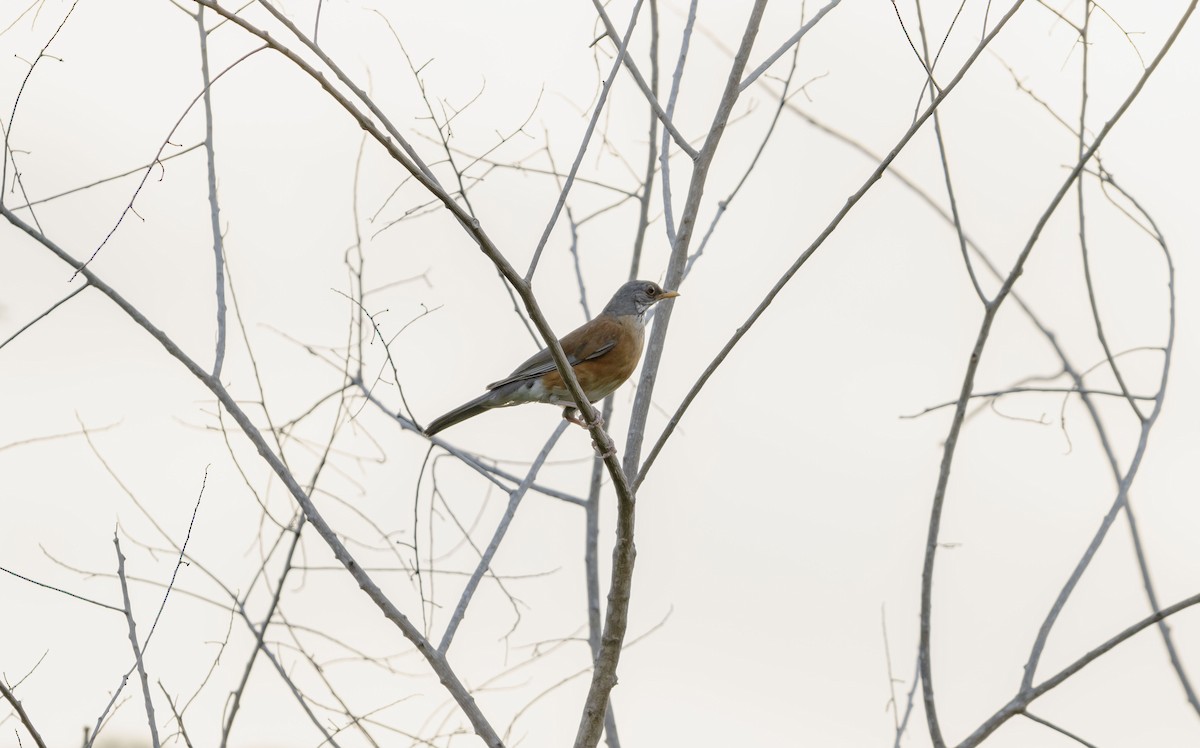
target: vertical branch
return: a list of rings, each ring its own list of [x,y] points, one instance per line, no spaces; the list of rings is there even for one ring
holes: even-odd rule
[[[628,280],[634,280],[638,277],[645,236],[649,226],[649,214],[657,154],[657,138],[658,116],[652,110],[650,118],[645,176],[639,202],[639,212]],[[659,87],[659,63],[658,59],[659,23],[657,0],[650,0],[651,27],[650,46],[651,79],[650,84],[652,96],[657,98]]]
[[[247,619],[255,636],[255,646],[248,658],[238,685],[232,694],[232,700],[227,711],[222,730],[220,745],[223,748],[228,745],[229,737],[238,714],[245,691],[259,652],[266,652],[265,637],[282,597],[285,583],[293,567],[293,558],[300,541],[306,520],[305,515],[299,512],[294,530],[290,528],[285,531],[292,534],[292,539],[288,549],[284,564],[261,625],[257,627]]]
[[[215,283],[217,336],[216,349],[212,374],[217,380],[221,376],[226,344],[226,312],[223,238],[221,232],[217,192],[210,75],[209,71],[207,41],[208,33],[204,24],[204,7],[200,6],[195,14],[199,36],[205,122],[205,138],[204,143],[207,160],[208,196],[209,200],[215,267]]]
[[[338,748],[338,743],[325,724],[312,710],[306,698],[288,672],[266,643],[259,641],[256,652],[260,652],[271,663],[280,679],[287,687],[289,692],[305,715],[323,737],[322,745],[328,744],[334,748]],[[249,596],[249,590],[240,596],[226,585],[211,571],[195,560],[191,559],[193,565],[208,576],[210,580],[230,598],[229,608],[231,615],[229,627],[232,627],[233,616],[239,617],[258,642],[259,627],[249,617],[242,598]],[[258,578],[265,578],[265,559],[250,585],[252,589]],[[285,528],[266,557],[269,558],[289,530]],[[263,625],[271,622],[269,617]],[[227,643],[229,633],[225,636]],[[285,569],[285,573],[291,569]]]
[[[685,206],[673,245],[664,284],[667,289],[677,289],[682,277],[707,178],[716,150],[738,97],[740,84],[765,8],[766,0],[756,0],[752,10],[739,48],[734,58],[721,99],[708,133],[694,165]],[[657,308],[631,415],[624,464],[625,473],[632,478],[637,472],[651,400],[665,344],[666,335],[674,305],[668,304]]]
[[[960,216],[947,156],[945,140],[942,129],[940,111],[934,108],[933,119],[935,136],[952,218],[964,264],[973,287],[980,301],[986,305],[989,301],[980,284],[969,255],[966,238]],[[924,68],[928,79],[931,98],[938,91],[932,72],[935,61],[931,55],[925,26],[921,2],[917,0],[916,5],[919,32],[922,46]]]
[[[934,748],[944,748],[945,744],[938,720],[932,682],[931,646],[932,582],[937,542],[945,496],[957,441],[966,415],[978,366],[997,311],[1026,256],[1024,253],[995,301],[987,305],[982,323],[970,355],[949,433],[946,439],[930,514],[929,527],[922,572],[919,655],[920,674],[927,726]],[[1064,193],[1060,191],[1059,196],[1044,215],[1027,247],[1031,247],[1045,221]]]
[[[129,640],[135,656],[136,666],[142,686],[145,707],[153,748],[160,748],[160,742],[158,734],[148,679],[143,662],[142,651],[137,639],[136,626],[132,611],[124,565],[125,558],[121,551],[119,539],[114,531],[114,543],[118,560],[118,575],[122,592],[124,609],[128,628]]]
[[[668,242],[673,247],[676,241],[676,230],[673,213],[670,173],[670,140],[667,133],[663,132],[660,150],[660,165],[663,199],[664,221]],[[666,112],[668,118],[673,116],[688,51],[695,23],[698,0],[691,0],[687,18],[682,35],[680,50],[673,76]]]
[[[635,506],[632,493],[618,492],[617,538],[614,547],[608,607],[599,655],[596,661],[574,748],[593,748],[599,741],[610,692],[616,683],[616,671],[628,621],[628,608],[636,552],[634,544]],[[695,163],[685,211],[668,270],[666,286],[673,289],[682,275],[683,264],[709,168],[738,94],[737,89],[765,9],[766,0],[756,0],[747,23],[740,48],[727,79],[725,90],[704,144]],[[626,482],[635,474],[651,395],[672,306],[668,305],[657,316],[631,419],[623,469]]]
[[[603,463],[598,460],[594,462],[585,509],[585,564],[588,622],[588,640],[594,666],[601,653],[602,623],[600,600],[599,537],[600,492],[602,484]],[[635,280],[639,273],[642,253],[649,224],[649,213],[657,155],[657,140],[658,114],[651,107],[645,172],[639,203],[638,223],[636,227],[628,280]],[[652,97],[657,98],[659,87],[659,63],[658,58],[659,24],[657,0],[650,0],[651,25],[650,54],[651,75],[649,83]],[[604,724],[604,737],[609,748],[621,748],[614,710],[610,699],[605,711]],[[605,399],[602,408],[602,419],[608,423],[615,408],[612,395]]]
[[[1085,282],[1088,294],[1089,305],[1098,339],[1104,352],[1109,366],[1120,389],[1133,412],[1143,424],[1146,419],[1130,392],[1109,344],[1101,321],[1091,269],[1086,230],[1085,193],[1083,180],[1078,180],[1077,185],[1078,234]],[[1081,64],[1081,91],[1078,138],[1078,153],[1082,153],[1086,147],[1086,117],[1088,101],[1088,66],[1090,42],[1088,37],[1093,1],[1085,0],[1084,19],[1080,28]]]
[[[594,667],[601,650],[602,626],[602,615],[600,599],[599,540],[600,505],[600,493],[604,471],[603,461],[594,460],[585,508],[585,579],[587,602],[588,640]],[[615,715],[610,701],[606,709],[604,731],[606,741],[611,748],[620,748],[616,730]],[[614,412],[613,395],[608,395],[602,405],[602,417],[607,423]]]

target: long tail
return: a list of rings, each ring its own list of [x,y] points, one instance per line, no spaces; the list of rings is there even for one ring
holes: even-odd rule
[[[431,422],[423,431],[427,436],[431,436],[451,426],[480,414],[496,406],[493,392],[489,392],[477,398],[452,410]]]

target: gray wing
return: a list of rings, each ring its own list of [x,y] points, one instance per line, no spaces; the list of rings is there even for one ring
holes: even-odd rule
[[[617,342],[617,337],[606,319],[601,316],[569,333],[560,340],[568,361],[573,367],[581,362],[599,357],[613,349]],[[557,369],[548,349],[544,348],[517,367],[508,377],[488,385],[489,390],[518,381],[532,379]]]

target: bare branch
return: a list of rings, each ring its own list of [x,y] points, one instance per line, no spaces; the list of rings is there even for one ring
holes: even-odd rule
[[[664,134],[669,133],[675,141],[678,147],[694,160],[698,157],[698,152],[676,128],[671,119],[670,109],[664,111],[658,101],[656,94],[647,83],[626,49],[627,41],[619,47],[617,56],[618,60],[623,60],[653,110],[663,124],[664,128]],[[605,27],[607,36],[614,41],[617,39],[617,33],[602,3],[598,0],[592,0],[594,6]]]
[[[579,148],[567,176],[555,206],[536,247],[528,269],[524,277],[525,283],[531,283],[535,271],[543,250],[562,210],[595,129],[600,114],[603,110],[610,90],[635,28],[642,4],[642,0],[637,0],[631,13],[630,20],[625,34],[621,39],[617,56],[603,85]],[[594,0],[599,12],[604,13],[602,6]]]
[[[831,0],[823,7],[792,36],[786,41],[761,64],[745,77],[739,85],[739,91],[743,91],[751,85],[791,48],[799,42],[805,34],[809,31],[829,12],[839,5],[842,0]]]
[[[1036,716],[1027,711],[1023,711],[1021,714],[1032,721],[1036,722],[1072,739],[1081,745],[1091,748],[1096,748],[1098,747],[1089,742],[1049,721]]]
[[[981,286],[968,252],[967,242],[960,215],[949,164],[945,139],[942,128],[940,113],[936,108],[933,113],[934,128],[940,161],[953,223],[959,243],[962,258],[972,285],[981,303],[987,305],[988,297]],[[935,62],[931,57],[921,4],[920,0],[916,0],[916,6],[923,57],[923,65],[927,75],[927,81],[931,91],[938,91],[932,72]]]
[[[605,625],[600,648],[574,748],[593,748],[599,741],[610,692],[616,683],[616,672],[628,619],[628,608],[635,557],[634,539],[635,509],[632,492],[618,490],[617,532]],[[682,276],[683,265],[706,179],[720,139],[738,95],[737,87],[756,37],[765,7],[765,0],[756,0],[748,19],[739,50],[731,67],[723,94],[701,152],[695,161],[687,203],[667,273],[666,288],[676,289]],[[623,470],[617,470],[624,481],[634,474],[639,457],[651,393],[659,365],[672,305],[668,303],[656,316],[630,422]]]
[[[143,660],[142,648],[139,644],[136,632],[136,626],[129,596],[124,564],[125,558],[121,551],[118,535],[114,532],[113,540],[116,550],[118,561],[118,576],[120,580],[130,643],[133,650],[138,673],[142,686],[145,707],[153,748],[159,748],[160,744],[148,679]]]
[[[1021,692],[959,744],[957,748],[971,748],[979,744],[1010,718],[1023,712],[1030,703],[1061,684],[1097,659],[1148,627],[1154,625],[1179,612],[1200,603],[1200,593],[1182,600],[1135,623],[1088,652],[1039,685]]]
[[[0,693],[10,704],[24,726],[39,748],[46,748],[46,745],[23,706],[20,700],[18,700],[12,690],[9,689],[1,676],[0,679]]]
[[[216,321],[217,333],[215,358],[212,373],[215,378],[220,378],[225,353],[226,323],[224,258],[223,238],[220,226],[220,214],[217,193],[212,104],[207,42],[208,34],[204,22],[204,8],[200,7],[196,14],[200,48],[205,126],[205,138],[204,143],[207,160],[208,190],[215,268]]]
[[[47,317],[59,307],[69,301],[89,286],[85,283],[52,305],[45,311],[15,332],[2,342],[0,342],[0,349],[2,349],[16,338],[42,320]]]

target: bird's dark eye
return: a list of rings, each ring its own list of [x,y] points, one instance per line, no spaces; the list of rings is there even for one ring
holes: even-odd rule
[[[646,293],[652,297],[656,296],[659,292],[657,288],[652,285],[646,286]]]

